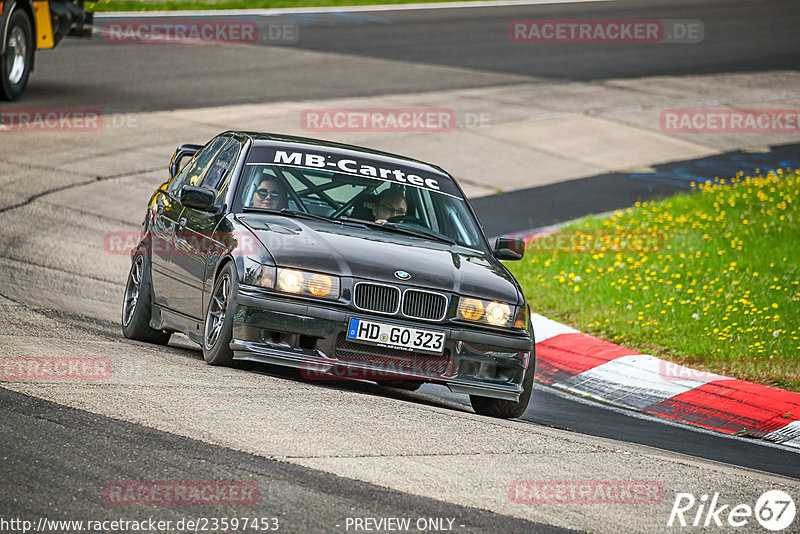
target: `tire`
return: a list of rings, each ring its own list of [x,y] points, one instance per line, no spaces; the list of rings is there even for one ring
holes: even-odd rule
[[[234,262],[228,262],[220,272],[215,282],[207,310],[206,318],[204,323],[203,344],[203,355],[206,362],[212,365],[227,366],[231,365],[233,360],[233,353],[229,345],[232,338],[233,317],[235,310],[235,304],[238,293],[238,278]]]
[[[122,328],[123,334],[126,338],[146,342],[167,345],[172,333],[150,328],[152,293],[150,266],[147,255],[138,253],[133,259],[124,295],[122,313]]]
[[[518,401],[512,401],[483,397],[474,395],[470,395],[470,402],[475,412],[480,415],[505,419],[522,417],[527,408],[532,394],[534,379],[534,357],[532,352],[530,362],[522,382],[523,390]]]
[[[28,16],[24,11],[17,9],[10,16],[6,35],[5,52],[0,59],[0,100],[17,100],[23,93],[27,85],[33,61],[34,47],[32,25]]]
[[[422,381],[406,380],[388,380],[386,381],[381,381],[377,382],[380,386],[389,387],[410,391],[415,391],[420,388],[423,383]]]

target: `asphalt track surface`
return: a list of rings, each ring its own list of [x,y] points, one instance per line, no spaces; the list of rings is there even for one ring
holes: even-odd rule
[[[310,65],[281,61],[280,47],[247,47],[232,45],[196,47],[133,46],[67,41],[55,52],[40,55],[38,69],[24,100],[7,107],[88,106],[112,110],[141,111],[256,102],[369,95],[527,82],[537,79],[598,80],[609,78],[798,68],[800,9],[795,1],[760,2],[660,1],[547,6],[385,13],[372,15],[305,17],[299,21],[302,39],[292,47],[331,53],[327,60]],[[0,446],[4,450],[1,477],[18,491],[1,493],[0,514],[10,516],[21,497],[30,505],[28,512],[75,517],[78,511],[95,518],[116,517],[119,511],[94,498],[73,497],[94,492],[121,470],[131,479],[147,478],[147,473],[160,472],[199,478],[237,480],[253,473],[262,489],[260,506],[303,530],[331,530],[331,524],[319,522],[342,514],[370,516],[457,516],[470,525],[470,531],[558,532],[562,530],[424,498],[412,496],[168,434],[0,389]],[[570,398],[545,387],[538,387],[524,421],[645,445],[800,479],[800,464],[794,451],[671,425]],[[610,61],[607,46],[595,45],[535,49],[507,42],[507,21],[519,18],[578,18],[696,19],[704,22],[706,38],[702,47],[678,44],[654,48],[618,44]],[[389,65],[363,64],[351,69],[352,56],[480,70],[471,77],[455,70],[450,76],[399,78],[381,70]],[[368,384],[344,384],[340,387],[400,396],[412,402],[464,401],[427,385],[419,394],[398,393]],[[682,185],[643,181],[642,190],[615,196],[613,208],[681,189]],[[558,223],[565,217],[562,209],[512,227],[490,227],[505,232]],[[566,199],[588,195],[585,182],[559,185]],[[570,217],[598,210],[580,202],[572,204]],[[493,212],[489,199],[475,202],[479,211]],[[612,184],[617,177],[598,177],[600,186]],[[313,515],[297,504],[315,502]],[[281,371],[260,367],[253,371],[278,375]],[[542,191],[522,193],[541,198]]]
[[[365,483],[354,481],[295,465],[279,462],[74,409],[0,388],[0,403],[3,407],[3,423],[0,427],[0,445],[3,451],[2,473],[4,486],[15,491],[4,491],[0,497],[0,518],[20,516],[16,503],[20,499],[26,503],[25,518],[44,517],[52,520],[83,517],[101,521],[119,519],[121,515],[130,520],[143,520],[154,515],[153,510],[126,510],[123,515],[118,506],[102,497],[104,484],[116,480],[146,480],[159,472],[164,480],[195,480],[248,481],[259,485],[258,503],[239,509],[237,516],[277,518],[280,531],[309,532],[344,530],[345,517],[404,517],[457,518],[455,529],[464,532],[506,532],[567,533],[572,531],[406,494]],[[231,508],[224,506],[157,507],[158,521],[177,522],[186,517],[231,517]]]
[[[780,168],[800,168],[800,143],[772,146],[768,151],[755,153],[740,150],[702,158],[658,165],[650,172],[626,173],[610,173],[473,199],[471,203],[488,236],[497,236],[508,233],[524,232],[572,220],[591,213],[601,213],[631,206],[636,202],[655,200],[687,191],[691,188],[691,182],[700,183],[720,177],[731,176],[741,171],[746,173],[765,172]]]
[[[800,4],[793,0],[762,1],[758,0],[651,0],[640,2],[624,1],[466,9],[304,15],[268,17],[270,23],[299,25],[299,39],[296,43],[270,46],[228,45],[189,46],[110,44],[99,33],[89,41],[65,40],[57,50],[41,52],[24,100],[7,106],[11,108],[86,106],[111,111],[146,111],[260,102],[363,96],[556,80],[579,81],[646,76],[746,72],[799,68]],[[542,18],[659,19],[701,21],[705,34],[701,44],[528,44],[509,41],[509,23],[514,20]],[[290,49],[326,53],[326,57],[301,58],[284,53]],[[425,66],[451,68],[426,71]]]

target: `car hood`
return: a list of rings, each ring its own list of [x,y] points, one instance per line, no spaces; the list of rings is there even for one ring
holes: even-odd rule
[[[277,266],[294,268],[399,284],[403,284],[518,304],[519,294],[515,280],[498,261],[489,254],[442,242],[387,232],[372,228],[364,228],[261,214],[247,214],[237,216],[254,234],[271,256]],[[399,280],[394,273],[399,270],[405,271],[412,276],[406,281]]]

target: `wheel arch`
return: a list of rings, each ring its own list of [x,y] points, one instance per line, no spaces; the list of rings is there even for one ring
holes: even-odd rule
[[[204,288],[201,315],[204,319],[207,314],[210,296],[213,291],[220,274],[227,264],[231,263],[233,264],[237,274],[237,283],[239,279],[240,266],[233,257],[229,255],[226,255],[221,257],[219,261],[214,267],[212,276],[206,275],[206,279],[204,285],[208,288],[207,293]]]
[[[229,263],[233,263],[236,269],[237,273],[237,280],[238,282],[239,265],[237,265],[233,257],[226,255],[221,258],[216,267],[214,271],[214,275],[211,281],[213,286],[218,278],[221,272],[225,266]]]

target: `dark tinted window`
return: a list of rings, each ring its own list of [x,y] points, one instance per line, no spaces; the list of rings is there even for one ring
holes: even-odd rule
[[[210,142],[195,155],[190,161],[175,177],[170,183],[166,189],[171,193],[177,195],[183,185],[196,185],[202,178],[204,172],[215,156],[230,137],[217,137]]]
[[[228,182],[230,178],[229,174],[236,162],[237,157],[239,153],[240,144],[234,140],[230,140],[219,153],[211,167],[202,182],[202,185],[214,189],[220,189],[224,180]]]

